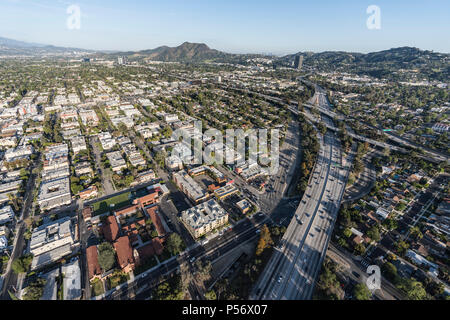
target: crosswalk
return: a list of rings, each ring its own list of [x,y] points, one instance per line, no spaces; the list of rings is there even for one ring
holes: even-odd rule
[[[361,265],[365,268],[366,268],[371,264],[368,260],[364,259],[361,261]]]

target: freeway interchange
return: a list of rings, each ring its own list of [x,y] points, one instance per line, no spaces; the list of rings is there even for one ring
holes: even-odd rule
[[[321,146],[315,168],[303,197],[295,213],[295,217],[290,223],[279,245],[272,256],[254,289],[251,298],[257,300],[299,300],[311,298],[315,282],[324,258],[340,205],[351,165],[351,159],[347,159],[345,166],[336,166],[336,163],[342,164],[342,158],[340,142],[333,132],[328,131],[320,140]],[[329,106],[323,91],[319,88],[312,99],[317,99],[321,105]],[[330,118],[325,121],[331,122]]]

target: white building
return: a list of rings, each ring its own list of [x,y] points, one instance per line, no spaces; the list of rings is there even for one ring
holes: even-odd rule
[[[75,231],[70,218],[66,217],[66,218],[61,219],[39,227],[34,230],[31,237],[30,242],[30,252],[35,256],[40,255],[57,248],[69,244],[71,245],[75,242],[74,237]]]
[[[63,205],[67,205],[71,203],[70,182],[68,177],[47,181],[43,181],[41,184],[39,193],[38,198],[38,203],[42,211],[43,210],[49,210]]]
[[[181,213],[181,218],[183,222],[194,238],[198,238],[207,233],[221,226],[225,225],[228,221],[228,213],[214,200],[212,199],[208,201],[186,210]]]

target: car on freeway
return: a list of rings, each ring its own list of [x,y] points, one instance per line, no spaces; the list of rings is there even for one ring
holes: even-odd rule
[[[284,277],[280,275],[277,281],[278,283],[282,283],[281,282],[283,278]]]

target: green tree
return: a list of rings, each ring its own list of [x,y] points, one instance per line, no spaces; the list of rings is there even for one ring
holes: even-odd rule
[[[260,255],[264,250],[272,245],[273,245],[273,241],[271,237],[270,232],[266,224],[262,226],[260,234],[260,239],[259,239],[256,251],[256,255]]]
[[[184,242],[179,235],[175,233],[171,233],[167,239],[166,242],[166,248],[171,255],[175,255],[184,250],[185,246]]]
[[[33,256],[30,254],[20,257],[15,259],[12,263],[11,267],[14,273],[18,274],[26,272],[29,270],[32,260]]]
[[[425,300],[427,296],[426,292],[421,282],[415,280],[409,279],[403,279],[398,286],[401,289],[406,293],[408,299],[411,300]]]
[[[371,300],[372,293],[371,295],[371,293],[365,284],[361,283],[358,283],[354,288],[354,296],[356,300]]]
[[[385,262],[382,267],[382,271],[386,277],[386,278],[395,283],[397,280],[398,276],[397,269],[392,263],[388,262]]]
[[[111,244],[107,242],[104,242],[97,246],[98,252],[98,260],[99,264],[103,271],[109,271],[114,266],[116,261],[115,256],[115,251]]]
[[[214,290],[211,290],[205,293],[205,298],[208,300],[217,300],[217,298],[216,294]]]
[[[354,252],[357,255],[362,255],[364,254],[366,249],[364,245],[361,243],[359,243],[355,245]]]
[[[372,226],[367,232],[367,236],[369,236],[372,240],[377,242],[381,240],[379,229],[377,226]]]
[[[409,248],[409,244],[402,240],[397,243],[396,242],[396,247],[397,251],[400,255],[404,255]]]
[[[26,292],[23,297],[23,300],[38,300],[42,297],[44,289],[45,283],[46,285],[46,280],[41,278],[38,278],[33,282],[26,288]]]

